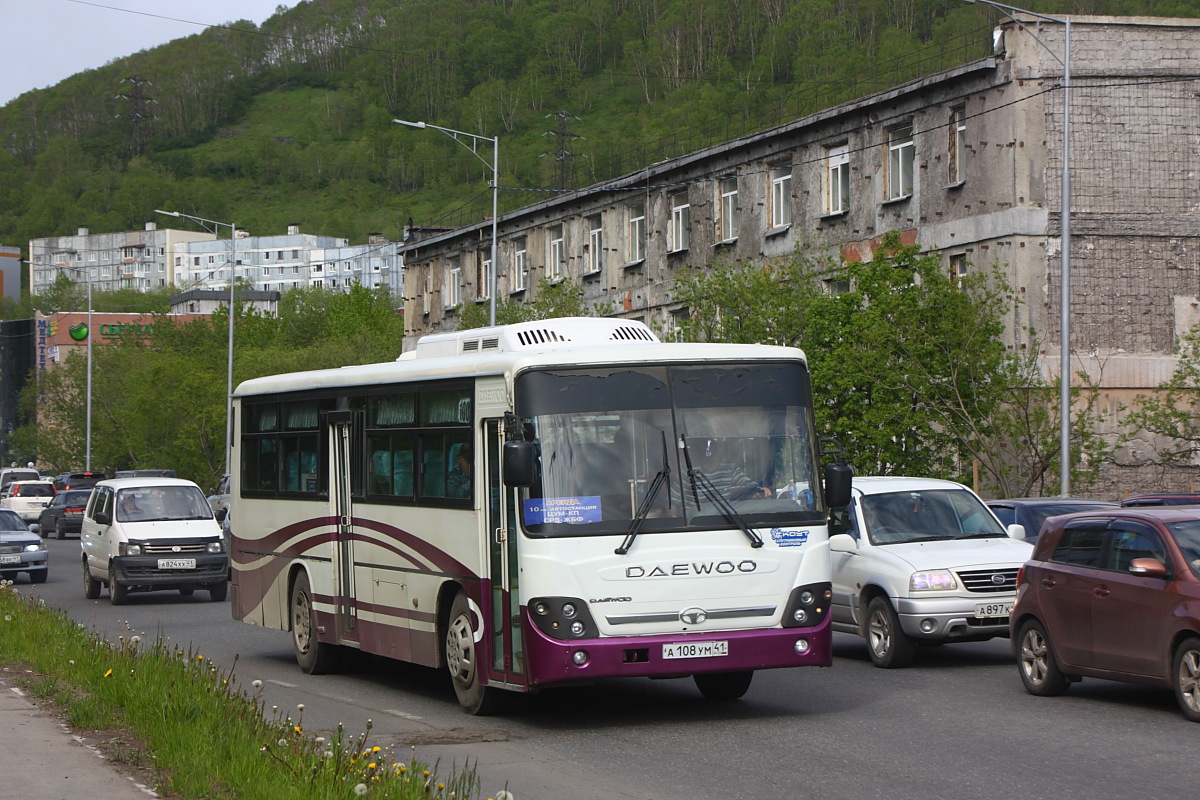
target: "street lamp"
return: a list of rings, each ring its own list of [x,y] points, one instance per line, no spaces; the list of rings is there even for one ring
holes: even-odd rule
[[[492,170],[492,191],[493,197],[492,222],[491,259],[489,273],[489,324],[495,326],[496,320],[497,235],[498,195],[498,153],[499,141],[498,137],[489,137],[468,133],[423,122],[412,122],[393,118],[393,123],[420,129],[430,128],[444,133],[472,152],[472,154],[486,166],[490,166]],[[493,160],[491,166],[478,154],[479,142],[490,142],[493,147]],[[459,136],[470,140],[469,144]]]
[[[1071,208],[1070,132],[1070,90],[1071,86],[1070,51],[1071,17],[1053,17],[989,0],[963,0],[968,3],[982,3],[999,10],[1025,31],[1063,67],[1063,124],[1060,225],[1061,229],[1060,378],[1060,495],[1067,496],[1070,490],[1070,374],[1070,308]],[[1013,11],[1039,19],[1064,25],[1063,54],[1061,58],[1043,41],[1013,16]]]
[[[227,226],[230,230],[230,259],[229,282],[230,291],[229,302],[227,384],[226,413],[225,474],[231,474],[231,449],[234,435],[232,406],[233,398],[233,363],[234,341],[235,290],[234,271],[236,264],[236,226],[232,223],[219,222],[180,212],[155,209],[156,213],[171,217],[188,219],[204,227],[213,226],[212,233],[217,234],[216,227]]]

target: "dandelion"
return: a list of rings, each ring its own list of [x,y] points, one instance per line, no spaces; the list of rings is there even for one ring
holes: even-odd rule
[[[11,615],[7,615],[6,613],[5,618],[5,622],[12,621],[12,619]]]
[[[202,661],[204,658],[204,656],[198,653],[196,657],[198,661]]]
[[[334,754],[332,750],[326,750],[323,754],[323,758],[327,760],[332,759]]]
[[[253,688],[258,689],[262,687],[263,683],[261,680],[254,680],[252,683]]]
[[[303,711],[305,707],[303,703],[301,703],[297,705],[297,710],[302,712]]]
[[[376,762],[372,762],[368,764],[368,769],[373,770],[377,769],[377,764]]]
[[[301,734],[302,730],[301,726],[297,725],[292,727],[294,728],[293,729],[296,734]]]
[[[377,753],[381,751],[381,749],[379,746],[375,746],[371,749],[371,753]]]
[[[113,673],[113,669],[111,668],[104,673],[104,678],[110,677]]]
[[[279,747],[286,747],[287,743],[287,739],[279,739],[277,743]]]
[[[325,742],[326,741],[324,737],[316,737],[315,742],[315,743],[318,747],[322,746]]]
[[[368,785],[362,783],[355,785],[354,790],[356,796],[362,797],[367,795],[369,791]]]
[[[69,659],[69,664],[73,666],[74,664],[75,666],[75,662],[72,658],[70,661]]]
[[[445,787],[445,784],[441,782],[438,783],[438,788],[439,792],[444,791]]]
[[[495,800],[514,800],[514,795],[510,791],[506,790],[502,790],[496,794]]]

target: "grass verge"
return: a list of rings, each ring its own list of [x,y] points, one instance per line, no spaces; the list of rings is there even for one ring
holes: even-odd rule
[[[328,739],[304,733],[302,704],[291,715],[274,711],[268,717],[255,680],[249,689],[240,687],[233,674],[237,660],[227,673],[194,651],[131,635],[110,641],[46,604],[43,599],[14,590],[9,582],[0,581],[0,661],[32,670],[18,679],[28,693],[56,708],[73,728],[104,731],[110,753],[130,766],[152,770],[160,794],[184,800],[332,800],[367,797],[406,800],[482,798],[479,779],[471,766],[441,778],[427,766],[370,744],[370,728],[353,737],[340,728]],[[500,791],[496,800],[513,800],[510,792]]]

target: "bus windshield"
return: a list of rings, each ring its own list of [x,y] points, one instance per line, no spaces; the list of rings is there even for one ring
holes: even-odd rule
[[[517,413],[525,421],[526,437],[538,444],[540,471],[536,484],[521,493],[521,509],[524,528],[532,536],[569,536],[624,533],[641,510],[642,533],[737,527],[742,522],[754,526],[823,523],[825,515],[820,488],[808,373],[802,361],[745,364],[661,365],[548,369],[524,372],[516,382]],[[726,512],[731,508],[742,521],[735,524]]]

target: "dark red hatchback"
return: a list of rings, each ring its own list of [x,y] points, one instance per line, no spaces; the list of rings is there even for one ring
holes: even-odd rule
[[[1048,518],[1030,559],[1019,572],[1016,604],[1010,618],[1011,639],[1022,683],[1032,695],[1049,696],[1063,694],[1071,682],[1091,677],[1173,688],[1184,717],[1200,723],[1200,507],[1122,508]]]

